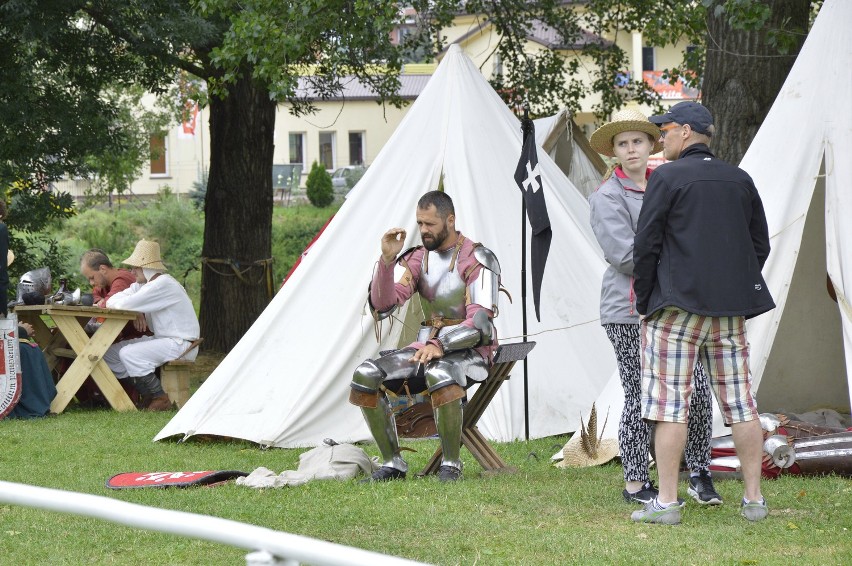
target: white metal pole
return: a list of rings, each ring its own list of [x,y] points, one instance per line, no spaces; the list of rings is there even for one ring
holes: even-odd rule
[[[0,481],[0,502],[97,518],[137,528],[211,541],[257,551],[266,551],[274,557],[284,559],[283,564],[290,564],[296,561],[325,566],[413,566],[421,563],[395,557],[230,520],[209,516],[145,506],[119,501],[106,497]]]

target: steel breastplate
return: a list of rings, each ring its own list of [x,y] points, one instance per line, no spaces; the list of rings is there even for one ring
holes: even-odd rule
[[[452,272],[449,268],[453,258],[455,247],[448,250],[428,252],[424,253],[417,290],[420,296],[425,319],[428,320],[438,316],[449,319],[466,319],[466,285],[458,270],[458,260],[454,264]]]

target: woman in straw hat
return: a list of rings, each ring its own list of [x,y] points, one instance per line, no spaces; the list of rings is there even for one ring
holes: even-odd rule
[[[602,324],[614,348],[625,398],[618,436],[625,486],[623,497],[629,502],[646,503],[656,497],[657,490],[649,478],[649,458],[650,436],[649,425],[641,419],[640,333],[633,289],[633,243],[647,180],[651,172],[647,166],[650,154],[661,151],[661,131],[638,110],[622,110],[614,114],[611,121],[595,131],[590,140],[591,146],[602,155],[615,158],[617,162],[601,186],[590,197],[591,225],[609,265],[603,277],[600,308]],[[691,472],[689,494],[702,504],[721,504],[721,498],[713,487],[709,471],[712,419],[710,391],[703,368],[699,363],[695,370],[695,391],[691,398],[686,461]]]

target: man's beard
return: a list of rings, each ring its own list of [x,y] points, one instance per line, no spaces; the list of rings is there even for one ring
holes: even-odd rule
[[[448,230],[446,225],[443,230],[434,237],[434,239],[427,240],[422,238],[424,247],[429,251],[434,251],[440,249],[444,243],[445,243],[449,236]]]

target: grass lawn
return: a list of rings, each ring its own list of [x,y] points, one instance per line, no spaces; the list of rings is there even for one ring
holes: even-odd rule
[[[852,480],[835,477],[815,478],[785,477],[762,484],[771,509],[769,519],[752,525],[739,516],[737,505],[743,489],[739,481],[716,481],[726,504],[709,510],[688,502],[681,526],[635,525],[627,517],[636,507],[621,501],[621,469],[615,462],[597,468],[561,470],[550,465],[549,457],[565,443],[565,436],[496,446],[506,461],[520,470],[515,474],[481,477],[475,460],[464,450],[465,480],[445,486],[433,478],[418,478],[378,485],[361,485],[356,482],[315,482],[299,487],[257,491],[231,483],[213,488],[110,490],[103,485],[110,476],[127,471],[188,471],[206,469],[234,469],[249,472],[262,465],[277,472],[296,468],[301,450],[263,449],[241,441],[150,442],[174,413],[125,413],[71,408],[62,415],[29,421],[0,420],[0,479],[105,496],[138,504],[216,516],[430,563],[447,564],[852,564]],[[246,550],[129,528],[98,520],[0,504],[0,564],[117,564],[140,565],[179,564],[243,564]],[[418,452],[405,453],[413,470],[420,470],[436,446],[435,440],[405,442]],[[366,444],[367,453],[377,455],[375,446]]]

